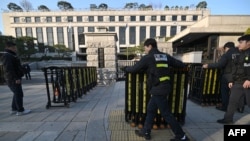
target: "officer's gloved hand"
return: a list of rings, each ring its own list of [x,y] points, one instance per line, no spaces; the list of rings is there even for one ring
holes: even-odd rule
[[[125,72],[126,72],[126,67],[128,66],[124,66],[119,69]]]

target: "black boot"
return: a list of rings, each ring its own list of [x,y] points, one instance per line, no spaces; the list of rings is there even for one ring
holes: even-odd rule
[[[237,108],[237,110],[239,113],[243,113],[244,111],[244,106],[240,108]]]
[[[150,133],[146,133],[142,130],[135,130],[135,134],[138,136],[143,137],[147,140],[150,140],[151,138],[151,137]]]

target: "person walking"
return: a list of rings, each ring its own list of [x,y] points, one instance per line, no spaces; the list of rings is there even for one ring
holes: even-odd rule
[[[24,109],[23,104],[23,96],[22,83],[21,79],[24,75],[22,68],[20,59],[17,56],[17,50],[16,45],[14,42],[8,41],[6,43],[5,49],[5,53],[2,57],[1,59],[2,59],[4,74],[5,79],[8,86],[13,93],[12,104],[12,109],[10,112],[10,114],[15,114],[18,116],[30,113],[32,111],[30,110]]]
[[[230,94],[228,107],[226,113],[224,114],[224,118],[217,120],[218,123],[226,124],[229,123],[233,123],[233,117],[235,112],[239,106],[239,105],[244,97],[245,95],[246,102],[249,107],[250,105],[250,35],[244,35],[238,38],[239,45],[238,46],[239,52],[236,52],[232,54],[232,72],[229,78],[229,82],[228,86],[231,90],[231,94]]]
[[[205,64],[203,64],[202,68],[216,68],[220,69],[221,72],[220,85],[221,100],[222,104],[220,106],[216,106],[216,109],[223,111],[226,111],[228,104],[230,92],[230,90],[228,86],[228,81],[230,74],[231,76],[232,64],[232,57],[231,57],[234,52],[238,51],[238,50],[233,42],[228,42],[226,43],[225,43],[223,48],[224,48],[225,53],[221,56],[217,63]]]
[[[28,79],[31,80],[31,74],[30,76],[31,69],[28,63],[24,63],[26,64],[23,64],[23,68],[25,69],[25,77],[27,81]]]
[[[139,130],[135,130],[135,134],[141,137],[143,137],[147,140],[151,140],[151,130],[153,123],[154,118],[157,110],[159,108],[161,115],[170,126],[176,137],[170,141],[188,141],[189,139],[185,134],[185,133],[170,111],[167,98],[171,90],[170,77],[169,67],[174,67],[183,68],[187,66],[184,63],[174,58],[168,54],[161,52],[158,49],[156,40],[152,38],[148,38],[144,43],[144,47],[146,55],[141,58],[134,66],[128,66],[121,69],[127,72],[133,73],[140,72],[146,72],[148,78],[147,83],[147,87],[151,96],[147,106],[147,114],[144,125],[143,129]]]

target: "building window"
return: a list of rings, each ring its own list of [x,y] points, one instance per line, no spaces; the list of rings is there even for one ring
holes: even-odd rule
[[[40,17],[35,17],[35,22],[37,23],[41,22],[41,21]]]
[[[154,16],[151,16],[151,21],[156,21],[156,18],[158,17]]]
[[[198,20],[198,16],[197,15],[193,15],[193,21],[197,21]]]
[[[181,17],[181,21],[186,21],[186,15],[182,15]]]
[[[15,27],[16,37],[22,37],[22,28],[21,27],[17,27],[16,29]]]
[[[150,38],[155,38],[156,36],[156,26],[150,26]]]
[[[177,15],[173,15],[172,17],[172,21],[177,21]]]
[[[126,42],[126,32],[125,34],[126,30],[126,27],[124,26],[120,26],[119,29],[119,40],[120,44],[125,44]]]
[[[20,22],[20,18],[18,17],[14,17],[14,23],[19,23]]]
[[[53,28],[52,27],[48,27],[46,28],[47,36],[47,41],[49,46],[53,46],[54,45],[53,32]]]
[[[166,37],[166,26],[161,26],[160,29],[160,36],[162,37]]]
[[[140,16],[140,21],[145,21],[145,16]]]
[[[144,42],[144,41],[146,38],[146,26],[141,26],[140,29],[140,33],[139,31],[140,37],[140,43]]]
[[[109,20],[111,21],[115,21],[115,16],[109,16]]]
[[[182,31],[188,27],[186,26],[181,26],[181,31]]]
[[[93,26],[89,27],[88,28],[88,32],[94,32],[95,31]]]
[[[91,22],[94,22],[94,16],[88,16],[88,20]]]
[[[51,23],[52,21],[52,17],[48,16],[50,17],[46,17],[48,23]]]
[[[129,43],[132,44],[136,44],[136,27],[135,26],[131,26],[130,28],[129,26]]]
[[[104,68],[105,67],[105,63],[104,56],[105,58],[104,52],[104,48],[98,48],[98,67],[100,68]]]
[[[103,16],[98,16],[98,20],[99,22],[103,21]]]
[[[119,16],[119,21],[124,21],[124,16]]]
[[[31,23],[31,17],[25,17],[26,23]]]
[[[63,27],[57,27],[57,36],[58,44],[63,45],[64,45],[64,40]]]
[[[61,17],[59,16],[56,17],[56,22],[61,22]]]
[[[164,15],[160,16],[160,21],[166,21],[166,17],[167,16]]]
[[[32,30],[32,28],[31,27],[27,27],[26,30],[26,36],[33,37]]]
[[[115,26],[110,26],[108,30],[111,32],[115,32]]]
[[[82,21],[82,16],[77,16],[77,22],[82,22],[83,20]]]
[[[136,16],[130,16],[130,21],[136,21]]]
[[[67,18],[68,22],[73,22],[73,16],[68,16]]]
[[[36,30],[37,39],[38,43],[44,43],[43,38],[43,32],[41,27],[37,27]]]
[[[171,37],[175,35],[176,35],[177,30],[177,26],[171,26],[170,31],[170,35]]]
[[[78,39],[79,45],[84,45],[85,43],[85,37],[83,33],[84,33],[84,27],[78,27],[77,31],[78,29]]]
[[[73,27],[68,27],[68,31],[67,29],[68,33],[68,48],[73,49],[71,50],[75,51],[74,40],[74,32],[72,31],[74,31]]]

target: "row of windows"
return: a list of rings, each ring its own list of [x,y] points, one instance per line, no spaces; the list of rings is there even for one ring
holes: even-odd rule
[[[55,22],[82,22],[84,21],[93,22],[97,21],[98,22],[103,22],[104,20],[104,16],[97,16],[95,21],[95,16],[89,16],[84,19],[83,20],[83,16],[76,16],[76,21],[74,20],[73,16],[68,16],[64,18],[60,16],[56,16],[55,18]],[[53,22],[52,18],[54,17],[50,16],[46,16],[48,17],[24,17],[22,18],[18,17],[14,17],[14,23],[18,23],[22,22],[31,23],[33,18],[35,23],[44,22],[50,23]],[[107,16],[105,20],[105,21],[116,22],[114,21],[118,21],[120,22],[125,21],[125,16]],[[164,15],[158,16],[154,15],[150,17],[150,21],[167,21],[166,16]],[[130,16],[129,18],[131,22],[142,21],[146,21],[145,16]],[[187,21],[187,16],[185,15],[180,15],[180,20],[183,21]],[[176,21],[178,20],[178,16],[176,15],[172,15],[171,20],[172,21]],[[192,17],[192,21],[196,21],[198,20],[198,16],[197,15],[193,15]],[[158,17],[159,19],[156,18]],[[20,20],[21,18],[21,22]]]
[[[66,34],[64,34],[64,32],[63,27],[57,27],[56,30],[57,33],[53,33],[53,28],[51,27],[46,27],[47,43],[50,47],[54,45],[54,34],[57,34],[57,44],[65,44],[64,37],[65,36],[67,36],[68,40],[68,44],[67,42],[69,48],[74,48],[75,44],[74,39],[75,36],[73,30],[74,32],[74,27],[72,27],[68,28],[67,29]],[[129,44],[136,44],[136,40],[139,40],[139,42],[143,42],[146,37],[146,35],[147,31],[146,26],[140,26],[139,29],[139,39],[136,35],[136,28],[135,26],[131,26],[128,28],[129,32],[129,40]],[[125,46],[126,42],[126,27],[122,26],[118,28],[119,32],[118,35],[119,43]],[[84,45],[85,43],[85,38],[83,34],[84,30],[84,27],[75,27],[77,30],[78,44],[80,45]],[[35,32],[36,30],[36,37],[38,42],[40,43],[44,43],[44,40],[43,31],[42,27],[36,27]],[[156,31],[157,27],[155,26],[150,26],[149,31],[149,37],[152,38],[156,37]],[[158,36],[166,37],[167,35],[167,26],[160,26],[160,35]],[[170,29],[170,36],[172,36],[176,35],[177,31],[177,26],[171,26]],[[31,27],[27,27],[26,29],[25,27],[26,36],[34,37],[33,36],[32,29]],[[20,37],[23,36],[22,32],[22,28],[18,27],[15,29],[16,35],[16,37]],[[88,32],[95,32],[95,27],[87,27]],[[115,27],[111,26],[110,28],[109,26],[109,31],[115,31]],[[185,26],[181,26],[181,31],[185,29],[187,27]]]

